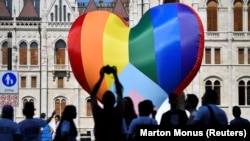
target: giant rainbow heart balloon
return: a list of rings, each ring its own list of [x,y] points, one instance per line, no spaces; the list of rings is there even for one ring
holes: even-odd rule
[[[204,43],[204,30],[200,19],[196,12],[189,6],[179,3],[171,3],[154,7],[148,10],[143,16],[139,22],[135,27],[130,28],[122,18],[108,11],[95,11],[87,13],[78,17],[73,24],[70,30],[68,38],[68,52],[72,70],[77,80],[84,90],[89,93],[99,78],[99,71],[101,67],[108,64],[112,66],[117,66],[119,78],[124,88],[124,96],[130,96],[138,101],[151,98],[157,109],[167,97],[169,93],[180,94],[188,85],[192,81],[200,67],[203,55]],[[114,90],[114,82],[112,77],[107,75],[98,93],[98,98],[101,99],[104,92],[106,89]]]

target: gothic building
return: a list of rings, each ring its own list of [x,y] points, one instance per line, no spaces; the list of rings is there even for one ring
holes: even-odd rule
[[[150,8],[162,4],[163,0],[87,0],[79,2],[75,0],[0,0],[0,74],[10,70],[18,73],[18,93],[0,93],[0,107],[5,103],[12,103],[15,107],[15,121],[19,121],[25,118],[22,113],[23,104],[27,101],[33,101],[37,109],[35,116],[38,116],[40,112],[44,112],[49,116],[55,108],[57,114],[60,114],[66,104],[73,104],[77,106],[77,117],[75,121],[80,133],[82,133],[93,130],[93,121],[90,108],[89,94],[82,89],[74,77],[69,62],[67,47],[68,32],[73,22],[80,15],[95,10],[107,10],[116,13],[125,19],[131,27],[135,26],[143,15]],[[196,76],[189,86],[184,91],[184,93],[196,93],[200,98],[206,89],[215,89],[218,93],[218,99],[217,104],[226,111],[229,120],[233,118],[231,111],[233,105],[239,105],[242,109],[242,116],[250,119],[249,107],[250,103],[250,66],[250,47],[249,43],[250,35],[250,0],[179,0],[178,2],[186,4],[192,7],[199,15],[203,23],[205,34],[205,44],[204,55],[201,68]],[[171,1],[165,0],[166,3]]]

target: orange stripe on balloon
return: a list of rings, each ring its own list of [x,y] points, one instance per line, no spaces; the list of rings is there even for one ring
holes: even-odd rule
[[[99,77],[99,73],[102,66],[104,65],[102,59],[103,61],[103,36],[105,24],[106,24],[109,13],[108,11],[94,11],[87,13],[87,14],[84,21],[82,30],[81,31],[81,51],[82,55],[83,67],[85,70],[85,75],[91,89],[92,89],[96,82],[98,81]],[[100,100],[104,91],[108,89],[108,88],[105,83],[102,83],[102,84],[97,95],[98,99]]]
[[[103,48],[104,64],[108,64],[112,66],[116,66],[118,71],[118,74],[124,69],[129,62],[128,48],[128,44],[129,32],[130,28],[128,26],[121,17],[112,13],[111,13],[108,18],[105,28],[103,40]],[[109,89],[114,81],[113,77],[106,77],[105,81],[107,82]]]

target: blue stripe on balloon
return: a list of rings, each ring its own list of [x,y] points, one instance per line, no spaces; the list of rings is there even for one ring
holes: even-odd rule
[[[186,77],[188,74],[193,68],[198,56],[199,44],[199,40],[198,42],[200,32],[198,27],[199,27],[198,23],[197,18],[193,12],[189,7],[182,5],[177,5],[177,10],[180,11],[178,15],[180,28],[181,41],[182,63],[182,75],[181,73],[182,78]],[[194,41],[197,40],[197,42]]]
[[[168,96],[167,93],[154,82],[132,65],[130,64],[128,64],[119,75],[119,79],[122,84],[124,89],[123,96],[127,96],[131,91],[136,91],[139,95],[145,99],[149,99],[152,100],[153,103],[157,109],[159,108],[164,101]],[[112,85],[110,89],[110,90],[114,91],[114,85]]]
[[[177,14],[176,4],[164,4],[159,7],[155,8],[152,8],[150,12],[151,14],[153,27],[154,29],[155,50],[157,70],[158,83],[167,93],[171,93],[181,82],[181,66],[181,55],[182,49],[181,51],[180,34],[180,27]],[[176,80],[174,81],[167,81],[169,80]]]

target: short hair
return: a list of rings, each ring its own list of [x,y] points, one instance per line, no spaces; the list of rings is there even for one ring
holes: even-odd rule
[[[233,115],[236,117],[240,117],[241,113],[241,110],[239,106],[233,106],[233,110],[231,111],[233,111]]]
[[[152,112],[154,107],[152,101],[150,100],[144,100],[140,102],[138,106],[139,110],[139,115],[142,116],[149,116]]]
[[[215,104],[218,98],[218,95],[216,91],[211,89],[208,90],[207,89],[204,95],[204,99],[205,98],[207,102]]]
[[[45,119],[46,115],[45,113],[41,113],[40,116],[40,118]]]
[[[196,108],[198,104],[199,100],[197,96],[194,94],[187,94],[188,103],[189,101],[190,103],[194,109],[195,108]]]

